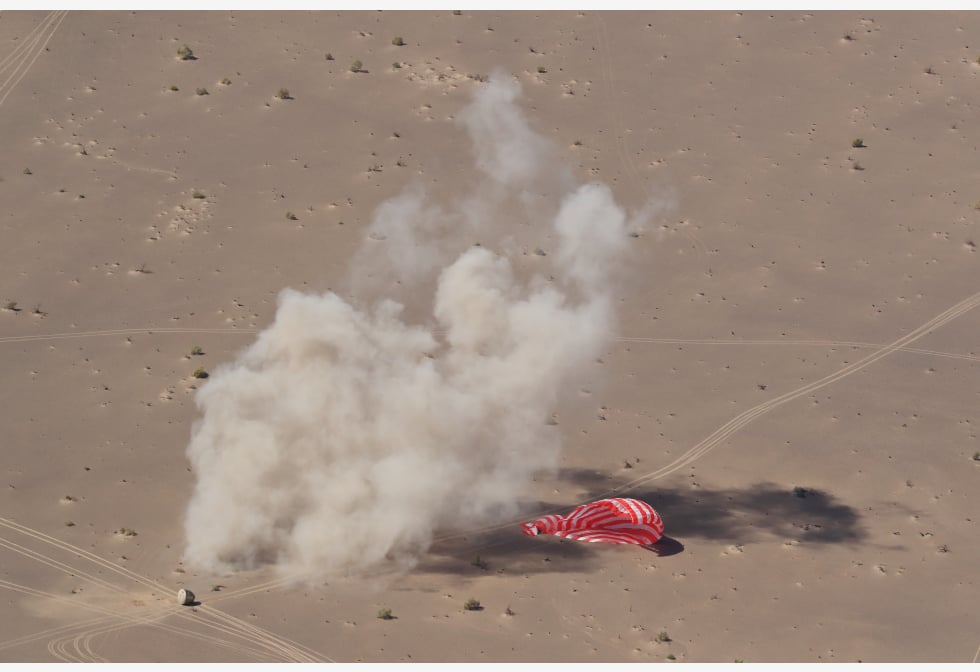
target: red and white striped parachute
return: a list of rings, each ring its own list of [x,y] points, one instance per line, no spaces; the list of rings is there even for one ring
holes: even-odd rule
[[[640,500],[625,498],[614,498],[602,500],[579,506],[566,516],[549,515],[530,522],[522,523],[523,533],[532,537],[544,533],[581,541],[621,544],[636,544],[647,545],[656,543],[663,537],[664,525],[659,514],[648,504]]]

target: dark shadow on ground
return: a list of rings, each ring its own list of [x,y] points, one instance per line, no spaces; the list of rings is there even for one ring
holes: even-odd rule
[[[573,482],[587,492],[579,501],[615,496],[630,497],[647,501],[662,515],[669,541],[665,540],[662,548],[645,548],[665,558],[683,551],[683,540],[697,538],[728,544],[745,544],[769,540],[795,541],[804,544],[836,544],[861,542],[866,536],[857,510],[840,502],[832,494],[808,488],[789,488],[768,482],[761,482],[745,488],[714,489],[692,486],[673,488],[646,486],[610,495],[609,491],[617,487],[617,480],[598,472],[565,470],[561,475],[566,482]],[[580,571],[600,561],[603,554],[614,552],[643,552],[644,547],[616,546],[569,541],[548,535],[529,537],[522,534],[518,522],[500,529],[467,535],[435,544],[416,570],[477,576],[486,573],[527,574]],[[527,513],[526,520],[531,520],[546,512],[568,513],[577,502],[535,502],[522,507]]]

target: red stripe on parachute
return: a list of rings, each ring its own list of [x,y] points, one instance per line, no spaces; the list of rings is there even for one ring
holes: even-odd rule
[[[545,533],[579,541],[623,544],[636,544],[647,545],[657,543],[664,535],[664,525],[660,515],[648,504],[640,500],[625,498],[614,498],[601,500],[580,506],[566,516],[550,515],[521,524],[523,533],[530,536]]]

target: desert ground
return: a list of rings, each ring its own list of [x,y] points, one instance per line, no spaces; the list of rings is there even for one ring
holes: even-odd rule
[[[0,20],[0,357],[3,433],[0,491],[0,661],[185,662],[976,662],[980,648],[980,440],[980,275],[976,248],[980,240],[980,14],[952,12],[462,12],[1,12]],[[515,521],[441,533],[410,571],[361,571],[302,583],[265,566],[220,575],[184,566],[184,517],[196,480],[187,456],[197,392],[214,381],[193,376],[231,362],[274,319],[279,290],[340,291],[378,205],[421,180],[439,200],[475,179],[469,143],[455,118],[493,71],[515,79],[528,123],[554,146],[577,183],[604,182],[625,209],[666,202],[628,241],[630,259],[615,286],[616,328],[583,387],[554,411],[562,446],[559,469],[535,478],[521,510],[526,518],[614,493],[648,500],[663,515],[674,552],[522,536]],[[193,589],[200,603],[181,607],[175,591]]]

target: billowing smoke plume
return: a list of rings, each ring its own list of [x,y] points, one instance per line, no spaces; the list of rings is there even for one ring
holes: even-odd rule
[[[464,528],[510,517],[534,475],[557,466],[560,431],[547,423],[568,386],[614,334],[609,276],[627,244],[626,217],[604,185],[575,186],[550,143],[532,131],[516,104],[520,88],[508,76],[496,75],[459,117],[474,146],[478,179],[472,192],[437,208],[417,186],[379,207],[351,282],[359,297],[349,302],[332,293],[313,295],[287,289],[280,294],[276,319],[233,364],[218,369],[196,397],[203,416],[194,426],[188,454],[198,481],[186,516],[187,561],[197,567],[220,571],[269,563],[315,575],[361,569],[393,559],[409,562],[427,549],[436,530]],[[397,290],[421,298],[425,311],[420,320],[408,321],[402,304],[391,299]],[[549,244],[548,254],[532,254],[538,244]]]

